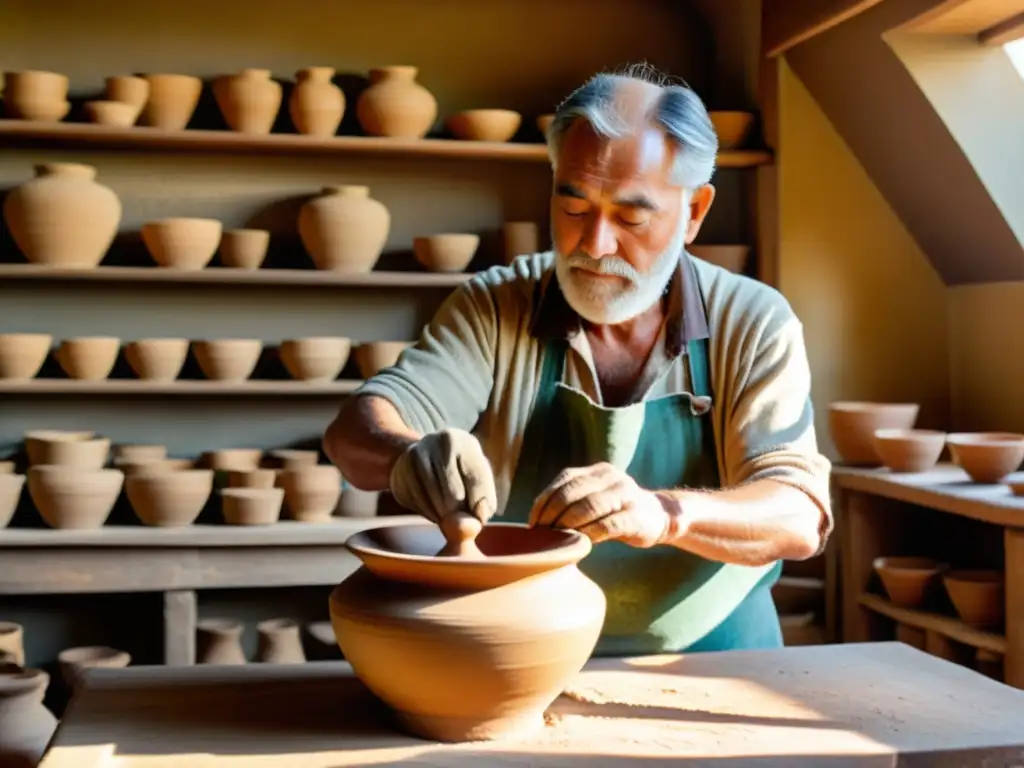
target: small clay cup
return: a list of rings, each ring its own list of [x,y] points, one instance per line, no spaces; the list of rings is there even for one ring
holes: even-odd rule
[[[894,472],[907,473],[925,472],[935,466],[945,446],[946,433],[941,431],[923,430],[882,429],[874,431],[875,449],[884,464]]]
[[[947,436],[947,441],[953,461],[963,469],[975,483],[996,484],[1018,469],[1024,459],[1024,435],[1015,433],[980,432],[978,433],[953,433]]]
[[[73,379],[94,381],[106,379],[112,371],[120,350],[120,339],[116,337],[104,336],[69,338],[61,342],[56,352],[57,361],[68,376]]]
[[[213,340],[194,341],[192,345],[193,352],[201,370],[211,380],[231,382],[239,382],[247,380],[254,370],[263,348],[263,342],[258,339],[219,339]]]
[[[997,570],[951,570],[943,576],[943,583],[955,609],[964,623],[980,629],[995,629],[1003,624],[1005,613],[1005,573]]]
[[[234,470],[228,471],[227,488],[250,489],[268,489],[276,487],[277,472],[273,469],[256,469],[252,470]]]
[[[284,490],[286,503],[290,517],[299,522],[317,523],[330,521],[340,500],[342,479],[339,470],[331,465],[318,465],[280,471],[278,483]]]
[[[480,240],[478,234],[452,233],[417,237],[413,241],[414,256],[421,265],[430,271],[450,273],[462,272],[469,265],[477,251]]]
[[[306,659],[300,636],[300,627],[296,621],[285,618],[262,621],[257,625],[258,639],[258,648],[257,657],[261,663],[282,664],[298,664],[305,663]]]
[[[146,525],[158,527],[182,527],[190,525],[196,520],[212,493],[214,474],[212,470],[205,469],[177,470],[145,470],[126,476],[125,490],[132,507],[139,519]]]
[[[106,465],[111,441],[107,438],[95,437],[89,432],[66,432],[55,430],[40,430],[25,433],[24,440],[29,465],[54,465],[85,469],[100,469]]]
[[[873,567],[878,574],[892,603],[901,607],[916,608],[925,603],[931,589],[948,566],[934,559],[923,557],[881,557],[874,560]]]
[[[712,111],[708,114],[717,135],[720,149],[727,150],[739,148],[747,140],[754,122],[754,115],[748,112],[740,111]]]
[[[173,381],[178,377],[186,359],[189,347],[189,340],[181,338],[156,338],[152,339],[141,339],[131,342],[125,346],[125,358],[138,377],[143,380],[164,382]]]
[[[167,458],[167,446],[159,445],[123,444],[113,446],[114,465],[125,464],[138,464],[150,461],[161,461]]]
[[[319,382],[332,381],[336,379],[348,361],[352,346],[349,337],[308,337],[304,338],[283,340],[279,346],[278,353],[284,367],[293,378],[300,381]]]
[[[153,260],[161,267],[185,270],[200,270],[208,265],[217,249],[222,235],[222,224],[219,220],[202,218],[173,217],[143,224],[141,232],[144,243]]]
[[[115,101],[99,100],[85,103],[84,109],[89,121],[96,124],[114,127],[132,127],[139,116],[139,109],[133,104]]]
[[[284,498],[284,488],[232,488],[221,489],[223,518],[228,525],[270,525],[279,521]]]
[[[51,334],[9,333],[0,335],[0,379],[12,381],[23,381],[33,379],[42,367],[50,351],[53,340]]]
[[[22,625],[7,621],[0,621],[0,656],[9,657],[16,666],[23,667],[25,663],[24,640],[24,631]]]
[[[275,449],[269,452],[268,462],[276,468],[283,469],[296,469],[305,467],[316,466],[319,462],[319,452],[315,450],[287,449]]]
[[[520,113],[504,109],[472,109],[453,115],[446,121],[449,129],[455,137],[461,140],[472,141],[506,142],[512,138],[521,125],[522,117]]]
[[[876,466],[882,463],[875,447],[874,433],[880,429],[911,429],[916,422],[920,405],[912,403],[887,403],[856,401],[831,402],[829,409],[829,430],[834,444],[844,463],[851,465]]]
[[[255,229],[234,229],[223,232],[219,248],[220,260],[224,267],[247,269],[256,269],[260,267],[265,259],[269,245],[270,231]]]

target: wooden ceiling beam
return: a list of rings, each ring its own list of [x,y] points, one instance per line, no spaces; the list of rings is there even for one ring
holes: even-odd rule
[[[987,46],[1001,46],[1024,37],[1024,11],[978,33],[979,42]]]
[[[820,34],[878,4],[881,0],[766,0],[763,5],[762,36],[762,49],[765,56],[776,57],[802,42]]]

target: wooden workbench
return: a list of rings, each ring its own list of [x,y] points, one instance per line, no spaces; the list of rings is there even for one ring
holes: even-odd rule
[[[550,710],[547,724],[541,732],[514,742],[443,745],[398,735],[388,726],[384,712],[342,661],[289,666],[146,668],[91,671],[61,723],[41,768],[237,768],[339,768],[368,765],[586,767],[668,764],[794,768],[809,766],[1011,766],[1024,762],[1024,693],[897,642],[825,646],[591,662]]]

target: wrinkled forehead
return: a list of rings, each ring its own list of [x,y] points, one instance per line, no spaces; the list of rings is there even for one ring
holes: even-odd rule
[[[601,135],[585,120],[576,120],[564,135],[559,150],[556,175],[559,182],[610,187],[641,184],[658,188],[672,187],[672,174],[677,147],[657,126],[643,126],[620,138],[607,138]]]

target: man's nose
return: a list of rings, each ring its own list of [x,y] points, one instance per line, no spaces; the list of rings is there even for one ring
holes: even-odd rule
[[[614,255],[617,251],[617,240],[614,228],[608,218],[602,215],[596,215],[591,217],[581,243],[581,249],[589,256],[594,259],[599,259],[605,256]]]

